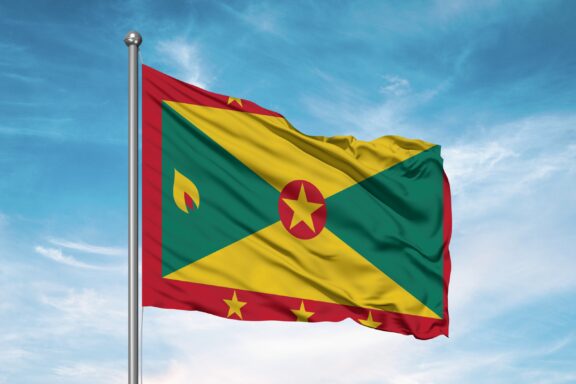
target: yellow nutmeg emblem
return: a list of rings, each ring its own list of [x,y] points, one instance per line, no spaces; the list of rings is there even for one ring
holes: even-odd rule
[[[179,209],[189,214],[189,209],[192,210],[198,209],[200,205],[200,197],[199,192],[195,184],[190,180],[179,172],[178,170],[174,169],[173,197],[175,202]]]

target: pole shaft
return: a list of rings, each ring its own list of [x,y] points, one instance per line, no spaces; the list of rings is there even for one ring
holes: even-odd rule
[[[129,257],[129,312],[128,316],[129,346],[129,370],[128,374],[129,384],[138,384],[139,378],[139,296],[138,230],[138,52],[141,38],[137,32],[131,32],[124,38],[129,51],[129,90],[128,94],[129,106],[128,126],[129,156],[129,239],[128,243]]]

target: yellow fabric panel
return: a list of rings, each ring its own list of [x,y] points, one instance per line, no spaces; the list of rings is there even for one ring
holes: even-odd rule
[[[439,318],[436,314],[346,244],[326,228],[316,237],[308,240],[297,240],[285,230],[281,222],[278,222],[172,273],[164,278],[231,288],[346,305],[383,310],[434,318]],[[363,276],[359,280],[350,276]]]
[[[292,180],[306,180],[312,182],[326,198],[354,184],[378,173],[435,145],[419,140],[412,140],[391,136],[387,136],[368,142],[360,141],[350,136],[316,137],[304,135],[291,126],[284,118],[202,106],[166,101],[168,105],[279,191]]]

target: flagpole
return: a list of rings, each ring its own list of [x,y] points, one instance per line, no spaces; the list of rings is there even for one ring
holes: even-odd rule
[[[129,51],[129,89],[128,93],[129,109],[128,121],[129,145],[129,238],[128,246],[129,260],[129,306],[128,321],[129,341],[128,360],[129,364],[128,377],[129,384],[139,384],[139,341],[138,337],[139,325],[139,319],[138,315],[139,309],[139,295],[138,290],[139,286],[138,249],[138,53],[142,38],[138,32],[132,31],[125,36],[124,41]]]

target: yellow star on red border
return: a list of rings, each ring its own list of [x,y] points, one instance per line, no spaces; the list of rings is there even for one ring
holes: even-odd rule
[[[306,311],[306,309],[303,301],[301,301],[300,308],[296,310],[297,309],[292,309],[291,312],[293,312],[296,316],[296,321],[303,322],[308,322],[310,317],[314,315],[314,312],[312,312]]]
[[[382,324],[381,322],[377,322],[373,320],[372,313],[370,310],[367,319],[361,319],[357,320],[363,325],[372,328],[377,328]]]
[[[241,319],[243,319],[241,310],[247,303],[248,302],[243,302],[238,300],[237,295],[235,290],[231,299],[225,299],[223,300],[227,305],[229,309],[228,310],[227,317],[230,317],[235,314],[236,315]]]
[[[243,107],[242,99],[240,98],[233,97],[229,96],[227,102],[228,105],[230,105],[234,102],[235,102],[241,107]]]

